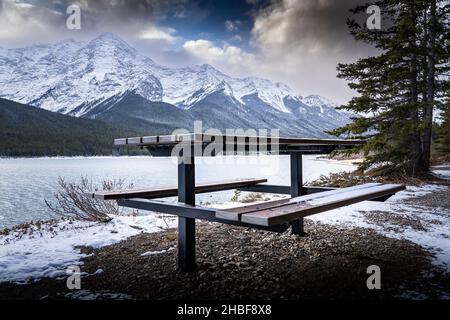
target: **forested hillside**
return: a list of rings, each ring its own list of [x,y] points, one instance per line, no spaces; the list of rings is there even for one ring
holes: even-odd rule
[[[9,100],[0,99],[0,156],[77,156],[108,155],[117,154],[119,150],[113,148],[113,139],[119,137],[138,135],[138,132],[100,121],[80,118],[76,118],[17,103]],[[139,152],[137,149],[132,152]]]

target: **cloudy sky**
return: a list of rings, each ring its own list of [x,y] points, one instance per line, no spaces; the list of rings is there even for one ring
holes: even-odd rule
[[[51,42],[67,38],[88,40],[103,32],[113,32],[160,64],[174,66],[207,63],[232,76],[256,76],[283,82],[302,95],[317,93],[343,104],[354,94],[347,86],[345,81],[336,78],[336,66],[338,62],[349,62],[374,53],[372,48],[356,42],[348,35],[346,20],[350,15],[347,9],[366,2],[358,0],[240,0],[213,1],[197,0],[58,0],[51,1],[36,0],[0,0],[0,46],[7,48],[26,46],[38,42]],[[69,30],[66,26],[68,5],[78,5],[81,10],[81,30]]]

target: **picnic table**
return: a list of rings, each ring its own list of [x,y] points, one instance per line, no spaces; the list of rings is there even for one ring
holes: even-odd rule
[[[198,219],[276,232],[283,232],[290,228],[293,234],[304,235],[303,217],[367,200],[384,201],[397,192],[406,188],[402,185],[374,183],[369,183],[347,188],[332,188],[303,186],[302,165],[302,155],[307,154],[328,154],[337,149],[348,148],[366,142],[361,140],[294,138],[275,138],[258,136],[214,135],[192,133],[187,134],[121,138],[114,141],[114,145],[147,148],[152,156],[170,156],[175,154],[178,158],[178,185],[171,188],[151,188],[102,192],[95,192],[92,197],[102,200],[116,200],[120,206],[169,214],[178,216],[178,265],[181,270],[186,272],[196,270],[195,251],[195,220]],[[245,179],[195,185],[195,157],[240,154],[256,154],[261,153],[290,155],[290,186],[267,184],[267,179]],[[229,190],[233,189],[247,191],[290,195],[290,198],[270,201],[228,209],[219,209],[195,205],[195,194]],[[165,202],[159,199],[178,196],[178,203]]]

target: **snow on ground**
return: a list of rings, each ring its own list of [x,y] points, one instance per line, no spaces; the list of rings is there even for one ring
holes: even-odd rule
[[[446,163],[448,164],[443,164],[438,166],[434,166],[432,169],[432,173],[436,176],[442,179],[449,180],[450,180],[450,163]]]
[[[79,246],[90,246],[97,248],[116,243],[141,232],[156,232],[166,228],[176,226],[176,220],[171,217],[162,218],[157,213],[144,216],[117,216],[110,222],[105,224],[77,221],[62,221],[54,225],[44,224],[42,228],[34,226],[25,233],[18,231],[12,232],[8,235],[0,235],[0,282],[9,282],[26,283],[31,280],[46,277],[66,277],[66,270],[68,266],[80,264],[80,259],[86,255],[80,252]]]
[[[149,256],[162,254],[173,250],[176,248],[174,247],[170,247],[170,248],[166,250],[154,251],[148,251],[141,254],[141,256]]]
[[[435,264],[443,265],[450,269],[450,213],[448,209],[444,208],[425,206],[413,203],[409,203],[402,201],[409,199],[425,195],[432,192],[450,190],[448,187],[440,185],[423,185],[418,187],[408,186],[406,190],[398,193],[385,202],[373,202],[367,201],[325,212],[307,218],[313,221],[329,224],[339,225],[351,227],[360,227],[372,229],[386,236],[393,238],[409,240],[426,248],[436,254]],[[414,228],[407,223],[403,225],[397,223],[393,223],[388,220],[383,222],[381,225],[374,223],[363,214],[372,211],[375,215],[385,213],[388,215],[396,215],[396,221],[400,218],[406,221],[419,221],[424,228]]]
[[[145,216],[125,216],[115,217],[111,222],[104,224],[75,221],[62,221],[53,225],[45,224],[40,228],[33,226],[25,232],[16,230],[8,235],[0,235],[0,282],[7,282],[26,283],[43,277],[66,278],[66,267],[81,264],[80,259],[86,255],[80,252],[79,246],[90,246],[97,248],[116,243],[129,237],[144,232],[156,232],[166,228],[176,226],[176,218],[163,218],[158,214],[150,214]],[[450,269],[450,213],[448,209],[425,206],[415,203],[404,201],[412,198],[438,191],[450,190],[447,186],[424,185],[417,187],[410,187],[394,196],[384,203],[367,201],[315,215],[307,218],[315,221],[331,224],[352,227],[363,227],[373,229],[380,233],[389,237],[409,240],[429,249],[436,254],[436,263],[445,265]],[[389,219],[378,224],[368,219],[365,213],[374,211],[375,216],[381,212],[393,217],[404,219],[406,223],[398,225],[398,219],[393,220]],[[225,208],[238,205],[236,202],[228,202],[216,207]],[[407,221],[419,221],[424,228],[415,228]],[[164,253],[151,251],[142,253],[142,255],[151,255]],[[275,195],[266,195],[271,199],[280,199]],[[85,293],[88,299],[90,293]]]
[[[351,227],[360,227],[372,229],[388,237],[400,239],[407,239],[428,249],[437,255],[435,263],[445,265],[450,271],[450,213],[448,209],[425,206],[403,202],[406,200],[426,195],[430,193],[448,190],[450,193],[450,188],[445,186],[428,184],[420,186],[408,186],[406,190],[398,193],[385,202],[376,202],[366,201],[314,215],[306,218],[318,222],[329,224]],[[415,229],[407,225],[389,224],[389,221],[383,222],[382,225],[378,225],[367,219],[364,213],[372,211],[376,213],[381,211],[389,215],[396,215],[396,217],[407,220],[420,221],[424,226],[426,230]],[[225,209],[237,206],[237,203],[229,201],[218,205],[214,204],[214,208]],[[286,198],[286,196],[276,196],[268,194],[266,196],[272,200]]]

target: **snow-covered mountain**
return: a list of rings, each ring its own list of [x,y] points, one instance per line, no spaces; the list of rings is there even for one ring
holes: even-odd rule
[[[78,106],[94,102],[99,103],[111,97],[123,94],[126,90],[132,90],[153,101],[160,101],[162,97],[162,90],[161,83],[149,71],[149,66],[154,65],[153,61],[142,56],[134,49],[117,37],[111,34],[104,34],[89,42],[76,42],[72,40],[67,40],[53,44],[40,44],[25,48],[5,50],[0,50],[0,97],[22,103],[28,104],[52,111],[70,114],[77,109],[76,117],[90,110],[78,110]]]
[[[231,108],[240,108],[243,113],[270,113],[266,119],[277,121],[285,118],[297,122],[309,122],[309,129],[315,131],[336,127],[348,121],[348,115],[336,110],[335,105],[326,99],[316,95],[303,98],[284,84],[254,77],[240,78],[233,78],[208,65],[202,65],[179,68],[171,68],[160,65],[137,51],[120,38],[110,33],[105,33],[90,41],[86,42],[66,40],[52,44],[36,44],[30,47],[14,49],[0,49],[0,97],[49,110],[75,116],[96,117],[112,108],[129,94],[138,96],[149,102],[171,104],[182,110],[199,109],[198,105],[209,100],[211,109],[217,106]],[[147,120],[152,119],[149,113]],[[133,113],[132,107],[128,112]],[[275,128],[277,123],[272,123]]]

